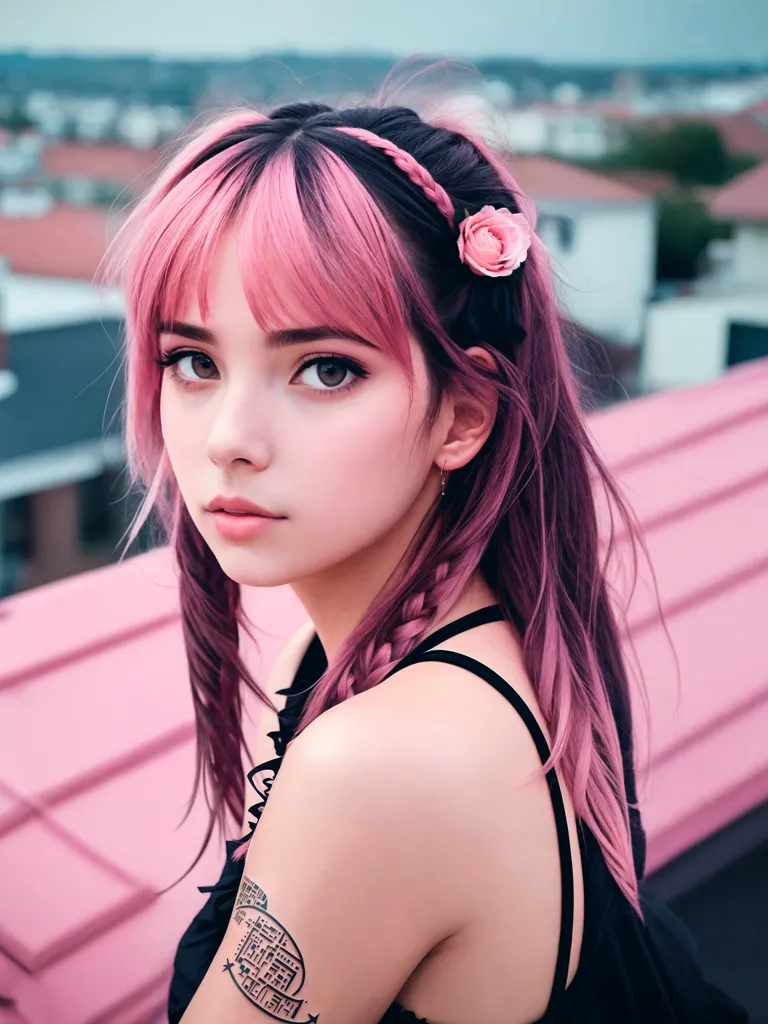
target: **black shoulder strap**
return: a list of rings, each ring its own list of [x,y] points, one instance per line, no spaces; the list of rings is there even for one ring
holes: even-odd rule
[[[562,792],[555,770],[551,768],[546,774],[555,820],[561,871],[561,924],[554,978],[547,1012],[566,989],[571,950],[574,915],[574,876],[569,833]],[[514,706],[530,732],[543,766],[551,753],[545,736],[529,707],[513,687],[502,677],[478,660],[457,652],[444,650],[421,650],[417,648],[397,665],[395,670],[417,661],[434,661],[452,664],[478,675],[491,685]],[[427,642],[439,643],[448,637],[437,638],[439,630],[427,638]],[[467,627],[465,623],[454,635]],[[456,626],[462,619],[448,625]]]
[[[467,631],[477,626],[496,621],[503,621],[504,616],[498,604],[486,606],[464,615],[439,628],[422,640],[403,658],[390,670],[384,678],[388,678],[397,671],[416,661],[421,660],[422,653],[460,633]]]

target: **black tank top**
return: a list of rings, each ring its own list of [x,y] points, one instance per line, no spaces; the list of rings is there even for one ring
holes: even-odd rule
[[[609,872],[597,840],[581,820],[578,824],[584,888],[584,926],[578,967],[571,984],[566,987],[574,917],[574,881],[569,834],[561,789],[554,770],[546,774],[554,814],[561,868],[561,922],[556,963],[547,1011],[535,1024],[749,1024],[747,1012],[704,978],[690,933],[668,909],[641,890],[642,921]],[[247,778],[259,797],[248,810],[252,818],[247,835],[227,842],[224,868],[217,884],[198,887],[210,896],[182,936],[176,952],[168,1002],[169,1024],[178,1024],[224,937],[242,876],[245,859],[232,861],[232,852],[250,837],[256,828],[284,754],[298,724],[307,695],[328,664],[316,633],[290,686],[277,692],[286,695],[285,706],[278,715],[279,729],[270,734],[277,756],[253,768]],[[507,699],[531,733],[543,765],[551,754],[546,738],[526,703],[506,680],[477,660],[457,652],[431,649],[453,636],[484,623],[504,619],[499,605],[491,605],[463,616],[433,632],[390,670],[386,678],[419,660],[450,663],[480,676]],[[611,697],[623,750],[628,800],[635,802],[631,750],[631,727],[627,705],[618,690]],[[640,878],[646,850],[639,814],[634,810],[630,817],[636,872]],[[378,1024],[430,1024],[396,1002],[391,1005]]]

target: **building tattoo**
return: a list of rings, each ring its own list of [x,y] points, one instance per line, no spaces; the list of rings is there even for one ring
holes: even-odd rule
[[[245,930],[232,962],[228,957],[223,968],[246,998],[276,1020],[294,1021],[298,1024],[317,1024],[320,1015],[311,1015],[298,1019],[306,1000],[296,997],[305,982],[304,961],[296,943],[284,927],[267,912],[267,898],[265,892],[244,873],[235,904],[232,919]]]

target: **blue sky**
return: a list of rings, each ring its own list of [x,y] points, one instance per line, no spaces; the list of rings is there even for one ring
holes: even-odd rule
[[[484,0],[380,0],[375,4],[352,0],[218,0],[137,0],[117,4],[102,0],[13,0],[5,4],[0,25],[0,49],[27,48],[38,51],[78,50],[104,53],[150,51],[179,56],[234,56],[288,49],[304,52],[370,51],[397,54],[429,53],[436,56],[477,58],[484,55],[529,56],[550,60],[574,60],[580,62],[636,62],[682,60],[768,60],[768,0]]]

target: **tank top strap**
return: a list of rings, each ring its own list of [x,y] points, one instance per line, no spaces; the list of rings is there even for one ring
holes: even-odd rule
[[[483,663],[476,659],[455,651],[429,649],[449,638],[483,623],[504,619],[499,606],[493,605],[472,612],[437,630],[418,645],[389,672],[388,676],[412,663],[428,661],[449,663],[480,676],[509,701],[519,714],[531,735],[542,764],[546,763],[551,753],[546,737],[526,702],[506,680]],[[554,768],[550,768],[546,775],[555,820],[561,873],[561,921],[556,962],[552,987],[545,1017],[562,997],[566,989],[571,949],[574,918],[574,875],[569,832],[562,791]]]
[[[422,640],[387,673],[386,679],[395,672],[419,659],[420,655],[448,639],[477,626],[496,621],[504,621],[504,616],[499,604],[493,604],[473,611],[439,628]]]

